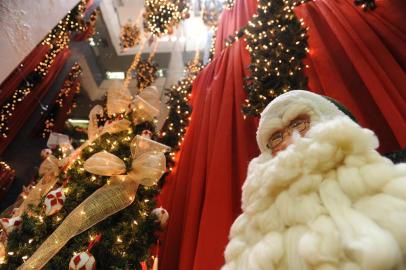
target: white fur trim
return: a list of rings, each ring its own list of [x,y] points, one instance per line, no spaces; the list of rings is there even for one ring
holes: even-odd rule
[[[347,117],[336,117],[330,121],[316,123],[305,136],[299,138],[285,150],[274,157],[267,151],[250,162],[247,178],[243,187],[242,206],[243,212],[233,224],[230,233],[230,241],[225,251],[226,263],[222,270],[250,269],[248,270],[273,269],[300,270],[309,269],[353,269],[380,270],[405,269],[406,247],[406,164],[395,165],[375,151],[378,146],[377,138],[370,130],[362,128]]]
[[[266,146],[269,138],[273,132],[288,124],[297,116],[301,114],[308,114],[311,119],[311,125],[329,120],[339,116],[346,116],[331,102],[321,96],[308,91],[300,90],[292,90],[276,98],[269,104],[267,106],[261,114],[261,117],[257,133],[257,142],[262,153],[271,151]]]

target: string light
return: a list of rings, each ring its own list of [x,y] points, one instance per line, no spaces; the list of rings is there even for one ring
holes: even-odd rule
[[[244,36],[247,43],[247,49],[251,58],[250,75],[244,83],[248,96],[243,106],[243,112],[247,115],[259,115],[268,103],[276,97],[292,89],[306,89],[307,81],[305,74],[303,72],[303,66],[302,61],[305,57],[307,53],[307,41],[306,30],[303,26],[303,20],[299,20],[293,13],[293,8],[305,1],[298,2],[290,0],[278,0],[272,1],[260,0],[256,13],[244,29]]]
[[[184,139],[183,137],[186,132],[190,119],[191,109],[189,102],[190,95],[192,88],[192,84],[198,74],[203,67],[199,60],[199,53],[196,52],[195,58],[190,62],[187,65],[185,72],[185,77],[172,86],[165,94],[168,98],[167,104],[170,109],[169,110],[168,117],[161,130],[161,134],[160,141],[165,144],[171,147],[171,151],[169,154],[170,159],[168,159],[167,164],[170,172],[174,164],[175,154],[179,149],[181,143]]]
[[[147,32],[151,33],[155,36],[161,36],[165,34],[173,34],[173,28],[177,26],[181,20],[189,17],[188,9],[188,5],[182,1],[177,3],[173,1],[167,0],[146,0],[145,3],[144,24],[144,28]]]

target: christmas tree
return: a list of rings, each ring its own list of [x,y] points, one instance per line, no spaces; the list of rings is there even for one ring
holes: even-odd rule
[[[152,265],[150,249],[157,241],[157,233],[164,224],[168,216],[164,209],[157,208],[156,196],[160,193],[159,179],[165,171],[165,157],[163,153],[169,148],[154,141],[156,136],[154,119],[160,111],[151,104],[159,103],[159,94],[154,88],[146,89],[133,99],[127,89],[115,88],[109,90],[107,97],[107,105],[104,109],[99,105],[92,109],[89,116],[89,139],[81,146],[67,155],[56,157],[52,155],[47,157],[39,169],[41,177],[35,187],[26,195],[26,199],[10,218],[0,220],[4,230],[2,239],[5,246],[5,253],[0,269],[41,269],[71,269],[92,269],[95,260],[98,269],[141,269],[141,263]],[[89,241],[93,245],[96,239],[100,241],[89,251]]]
[[[268,103],[279,95],[293,89],[307,89],[307,78],[304,73],[304,67],[301,61],[305,58],[307,51],[307,42],[306,29],[302,27],[303,23],[295,15],[293,10],[295,6],[306,1],[278,0],[272,1],[262,0],[258,2],[257,11],[246,27],[244,32],[247,43],[247,48],[250,54],[251,59],[251,63],[249,67],[250,75],[246,81],[245,87],[248,93],[247,100],[243,107],[243,112],[248,115],[259,115]]]

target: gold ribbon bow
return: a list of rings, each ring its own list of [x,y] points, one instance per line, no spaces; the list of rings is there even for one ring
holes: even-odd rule
[[[137,189],[139,184],[150,186],[155,184],[165,171],[165,159],[164,152],[170,150],[167,146],[137,135],[131,143],[131,151],[133,160],[131,172],[123,176],[123,163],[117,156],[103,151],[95,154],[85,161],[84,168],[90,172],[98,175],[111,176],[110,181],[92,194],[71,212],[62,223],[45,241],[36,251],[19,269],[41,269],[71,238],[85,231],[96,224],[130,205],[134,201]]]

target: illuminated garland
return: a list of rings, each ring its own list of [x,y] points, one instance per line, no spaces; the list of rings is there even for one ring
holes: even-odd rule
[[[134,25],[129,22],[122,27],[122,28],[120,36],[120,47],[123,49],[127,49],[132,48],[139,44],[141,37],[140,29],[138,28],[136,24],[134,24]]]
[[[213,28],[213,33],[211,41],[211,45],[209,53],[208,61],[209,63],[213,60],[215,52],[216,39],[217,33],[217,26]]]
[[[157,76],[156,71],[157,73],[157,64],[152,62],[152,60],[148,59],[146,60],[140,60],[137,65],[136,70],[136,74],[137,86],[139,89],[143,89],[151,85],[156,80]]]
[[[292,89],[307,89],[307,79],[303,71],[304,67],[302,61],[308,52],[306,30],[302,27],[303,22],[298,20],[293,11],[294,7],[298,4],[304,2],[295,2],[288,0],[276,0],[272,1],[260,0],[258,5],[257,12],[245,28],[245,36],[247,43],[247,48],[251,57],[251,63],[249,67],[250,75],[245,82],[245,88],[248,93],[247,98],[243,107],[243,112],[247,115],[259,115],[268,103],[276,97]]]
[[[12,171],[12,168],[6,163],[2,161],[0,161],[0,171]]]
[[[6,100],[2,105],[0,109],[0,133],[2,137],[6,138],[9,130],[8,123],[9,119],[13,116],[15,110],[19,103],[23,101],[25,97],[31,93],[33,88],[45,78],[57,54],[69,45],[70,37],[71,32],[82,31],[84,28],[83,13],[85,9],[87,0],[82,0],[71,12],[62,19],[58,25],[53,29],[40,44],[49,46],[50,50],[42,61],[38,65],[19,85],[13,95]]]
[[[175,162],[175,154],[180,148],[186,129],[189,124],[192,109],[189,103],[189,99],[191,95],[192,88],[192,84],[198,74],[203,67],[196,57],[195,60],[191,61],[187,66],[185,72],[186,73],[184,78],[180,80],[169,89],[167,89],[165,95],[168,97],[167,106],[169,110],[168,116],[161,130],[160,142],[161,142],[171,147],[170,158],[171,158],[166,164],[171,172]]]
[[[66,115],[68,115],[71,113],[72,109],[76,107],[76,103],[73,101],[70,108],[63,108],[64,104],[67,105],[65,99],[75,93],[76,94],[80,92],[80,86],[79,77],[81,73],[81,69],[79,64],[75,63],[67,76],[61,89],[58,94],[57,98],[46,119],[44,123],[44,128],[42,134],[43,138],[47,138],[52,131],[54,131],[55,119],[60,112],[61,108],[67,110]]]
[[[184,1],[179,2],[175,2],[168,0],[146,0],[145,3],[144,24],[144,28],[147,32],[151,33],[156,36],[160,36],[166,34],[173,34],[173,28],[177,26],[182,19],[190,17],[189,16],[187,3],[186,5]]]

